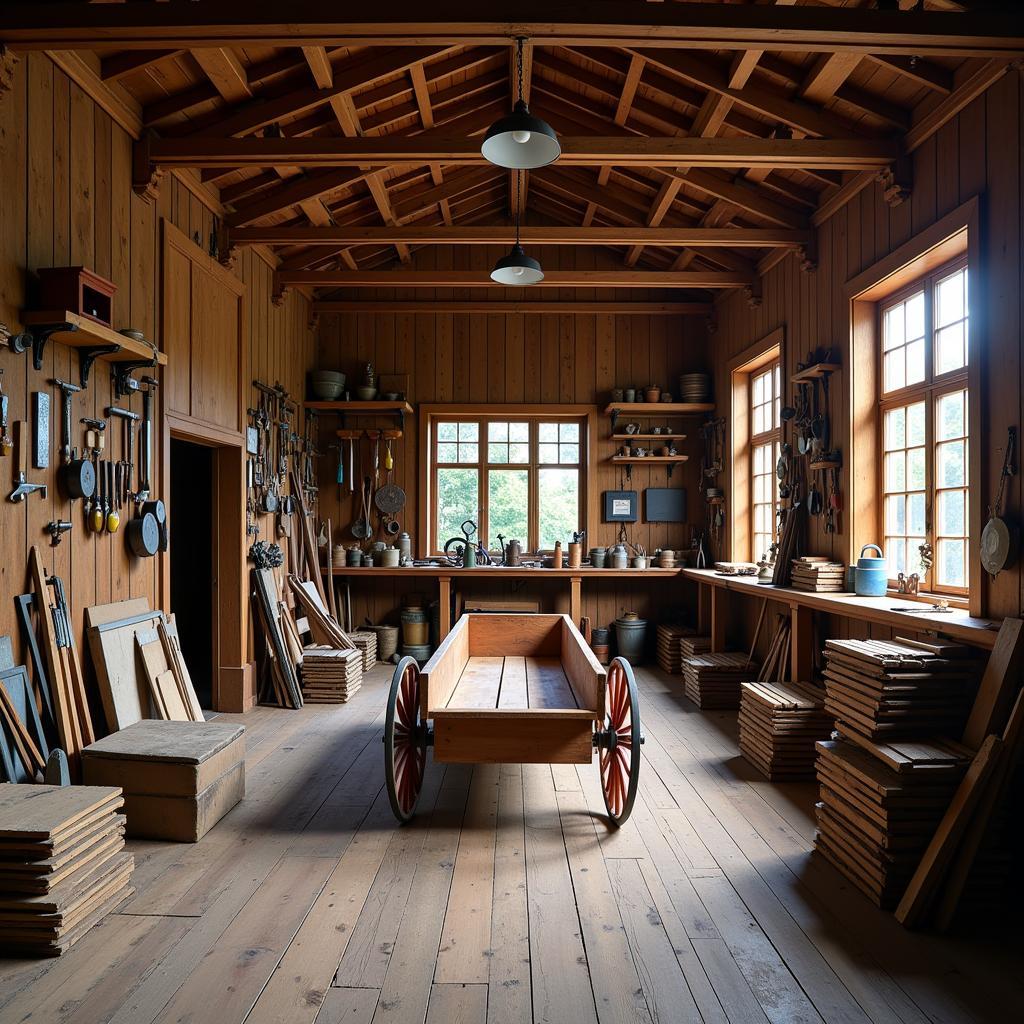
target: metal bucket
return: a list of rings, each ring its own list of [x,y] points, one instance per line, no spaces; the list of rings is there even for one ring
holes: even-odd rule
[[[417,645],[404,644],[401,649],[401,653],[403,657],[408,656],[414,658],[421,667],[431,658],[432,649],[429,644]]]
[[[644,656],[647,624],[646,620],[620,618],[615,620],[616,639],[618,654],[634,665],[642,663]]]

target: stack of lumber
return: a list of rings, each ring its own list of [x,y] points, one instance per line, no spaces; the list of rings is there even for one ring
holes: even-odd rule
[[[680,654],[683,659],[710,652],[711,646],[711,640],[710,636],[694,636],[685,636],[679,640],[679,646]]]
[[[739,746],[744,758],[772,782],[814,778],[815,742],[830,736],[833,724],[823,709],[823,692],[805,683],[759,682],[742,682],[739,721]]]
[[[340,650],[320,645],[305,648],[301,672],[303,696],[306,703],[345,703],[358,691],[361,685],[363,670],[363,656],[360,651]]]
[[[370,631],[360,630],[347,635],[348,637],[362,655],[363,661],[363,671],[369,671],[377,661],[377,633]]]
[[[791,584],[794,589],[811,592],[841,592],[845,590],[845,576],[846,568],[843,563],[835,562],[823,557],[813,556],[806,556],[792,560]]]
[[[944,643],[925,645],[914,641],[836,640],[826,640],[825,658],[826,709],[844,729],[870,740],[880,740],[961,734],[977,686],[977,666],[963,645]]]
[[[113,785],[122,787],[127,836],[190,842],[197,841],[243,798],[245,789],[245,727],[232,722],[189,722],[145,720],[95,742],[82,752],[83,778],[91,785]]]
[[[6,955],[29,957],[60,955],[135,892],[130,883],[134,860],[124,849],[124,817],[118,812],[123,802],[119,788],[76,786],[61,787],[11,783],[0,787],[0,949]]]
[[[683,658],[682,668],[685,695],[702,710],[713,709],[734,709],[739,707],[741,684],[755,676],[757,669],[745,653],[722,652]]]
[[[657,660],[661,669],[667,673],[677,675],[681,673],[683,654],[680,645],[680,640],[693,636],[694,630],[690,627],[678,625],[658,625],[657,630]]]
[[[960,745],[943,741],[938,743],[874,744],[843,739],[818,742],[816,767],[821,799],[816,808],[818,830],[815,841],[816,849],[881,908],[892,908],[900,901],[968,766],[972,752]]]

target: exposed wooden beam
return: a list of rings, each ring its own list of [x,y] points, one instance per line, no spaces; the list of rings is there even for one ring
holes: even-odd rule
[[[946,124],[969,104],[1009,71],[1011,64],[1001,60],[989,60],[974,69],[967,69],[964,77],[958,81],[951,93],[932,107],[915,112],[913,123],[903,140],[906,152],[911,153]]]
[[[813,136],[827,138],[858,133],[850,124],[834,114],[798,100],[791,100],[763,86],[749,84],[737,89],[729,85],[730,71],[707,58],[674,50],[653,49],[634,51],[641,53],[650,63],[670,75],[695,85],[715,92],[750,110]]]
[[[315,287],[489,288],[496,287],[484,271],[381,270],[377,271],[283,271],[276,274],[282,287],[302,286]],[[748,286],[752,280],[749,274],[709,272],[668,272],[625,270],[582,270],[578,271],[548,271],[538,287],[621,288],[730,288]]]
[[[614,302],[532,301],[519,302],[493,301],[440,301],[432,299],[395,301],[329,300],[313,302],[312,313],[379,313],[388,314],[421,312],[430,314],[453,313],[469,314],[474,313],[542,315],[586,314],[603,315],[681,315],[708,316],[713,308],[711,303],[689,302],[640,302],[618,301]]]
[[[346,58],[333,66],[333,80],[331,86],[324,88],[302,88],[244,106],[205,122],[197,134],[201,137],[240,137],[284,119],[296,117],[329,103],[334,97],[359,89],[366,88],[382,78],[408,69],[412,64],[445,52],[448,48],[426,50],[421,47],[408,47],[381,52],[371,51]]]
[[[877,179],[877,175],[871,172],[863,172],[854,175],[826,197],[812,216],[811,220],[813,225],[819,226],[840,209],[856,195],[873,184]]]
[[[410,188],[408,197],[404,191],[397,191],[393,203],[394,214],[397,221],[401,223],[419,214],[444,201],[450,201],[465,193],[478,188],[487,183],[494,183],[500,171],[491,165],[485,168],[478,168],[449,176],[443,184],[426,190],[418,191]]]
[[[805,78],[800,89],[800,96],[812,102],[823,103],[832,98],[860,62],[861,58],[860,54],[840,53],[822,54],[817,58]]]
[[[241,227],[295,206],[306,200],[311,199],[358,184],[366,178],[368,173],[350,169],[340,169],[290,180],[278,188],[260,195],[249,202],[238,206],[234,214],[229,217],[229,224],[234,227]]]
[[[388,226],[394,226],[395,218],[386,186],[380,174],[371,174],[366,177],[366,184],[384,222]],[[395,243],[395,248],[402,262],[408,262],[410,258],[410,252],[408,246],[403,242],[399,241]]]
[[[252,91],[248,81],[247,72],[234,52],[224,48],[202,48],[191,51],[192,55],[223,99],[231,103],[239,103],[252,98]]]
[[[950,93],[953,88],[953,75],[945,68],[915,56],[867,54],[866,59],[894,71],[918,84],[944,95]]]
[[[686,179],[691,185],[732,205],[765,218],[778,225],[795,228],[803,226],[803,217],[799,212],[770,198],[757,188],[707,170],[693,169],[686,174]]]
[[[735,248],[798,247],[811,241],[811,231],[779,228],[623,227],[541,227],[524,225],[521,229],[522,241],[531,245],[623,245],[638,244],[671,247],[687,246]],[[243,245],[266,244],[323,246],[376,244],[391,245],[402,242],[412,245],[444,244],[463,245],[508,244],[514,231],[507,223],[493,226],[445,226],[351,227],[343,225],[325,228],[268,226],[233,229],[230,234],[232,244]]]
[[[117,81],[157,64],[162,61],[178,56],[186,51],[179,49],[170,49],[168,50],[154,50],[128,51],[121,53],[115,53],[104,58],[101,63],[100,77],[106,82]]]
[[[601,166],[759,168],[865,169],[882,167],[897,157],[900,148],[892,139],[796,139],[673,137],[660,138],[626,135],[618,136],[562,136],[560,166]],[[424,133],[410,136],[383,136],[356,138],[222,138],[194,137],[154,139],[150,146],[150,162],[159,167],[231,167],[283,165],[306,167],[375,166],[419,166],[438,161],[449,164],[486,165],[478,140],[448,133]]]
[[[309,67],[315,83],[320,89],[329,89],[333,84],[333,68],[324,46],[313,45],[302,47],[303,54]]]
[[[700,48],[712,50],[792,50],[806,52],[838,51],[883,54],[977,56],[1016,56],[1024,51],[1024,25],[1014,8],[958,13],[793,6],[782,8],[756,5],[702,4],[639,4],[629,0],[597,0],[564,8],[566,20],[556,20],[549,0],[519,0],[514,21],[492,15],[475,0],[440,0],[427,7],[418,0],[397,0],[373,8],[372,19],[354,5],[339,5],[336,0],[292,0],[284,6],[255,4],[248,0],[210,0],[201,4],[178,0],[157,4],[84,4],[77,2],[42,4],[24,0],[5,4],[2,41],[19,49],[81,48],[156,49],[214,47],[326,45],[351,47],[453,43],[460,45],[501,45],[521,34],[547,46],[577,44]]]

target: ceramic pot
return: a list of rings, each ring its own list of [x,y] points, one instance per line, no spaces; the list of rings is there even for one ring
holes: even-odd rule
[[[647,403],[656,403],[660,401],[661,395],[661,387],[654,385],[649,385],[644,391],[644,398]]]
[[[636,390],[633,388],[626,388],[623,393],[623,400],[628,403],[633,403],[636,399]]]

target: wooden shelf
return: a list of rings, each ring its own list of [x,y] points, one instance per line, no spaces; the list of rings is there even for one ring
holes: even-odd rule
[[[42,368],[42,353],[46,343],[52,341],[83,350],[80,372],[83,387],[87,386],[90,368],[96,359],[116,363],[147,361],[162,366],[167,364],[167,355],[145,342],[138,341],[81,315],[65,310],[24,311],[21,318],[24,325],[33,338],[33,360],[37,370]]]
[[[378,401],[305,401],[304,407],[311,410],[333,412],[345,415],[404,415],[413,413],[413,407],[406,401]]]
[[[691,415],[714,411],[715,407],[714,403],[668,403],[664,402],[650,403],[632,402],[610,403],[604,410],[606,415],[622,415],[631,412],[641,416],[649,416],[662,414],[669,415]]]
[[[820,362],[801,370],[791,376],[791,381],[797,383],[820,378],[833,373],[841,369],[841,365],[837,363]]]
[[[685,440],[688,435],[672,433],[670,434],[662,433],[658,434],[648,433],[622,434],[612,433],[609,439],[613,441],[648,440],[660,441]]]
[[[678,464],[688,461],[689,457],[685,455],[676,455],[674,456],[645,456],[641,457],[631,456],[613,456],[609,461],[616,464],[634,465],[651,464]]]
[[[814,471],[823,470],[838,469],[842,467],[842,463],[841,460],[818,460],[809,463],[809,468]]]

